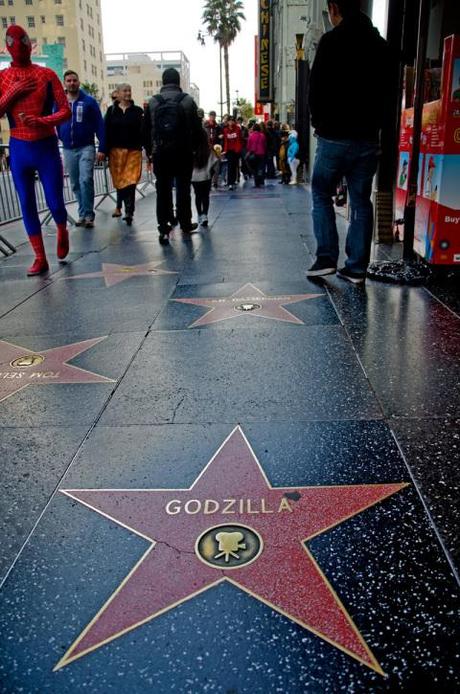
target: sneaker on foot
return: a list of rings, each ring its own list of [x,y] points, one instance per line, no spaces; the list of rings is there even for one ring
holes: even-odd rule
[[[207,227],[208,225],[208,219],[207,215],[203,214],[202,217],[201,224],[203,227]]]
[[[74,222],[76,227],[80,227],[85,225],[86,221],[84,218],[81,218]]]
[[[86,229],[90,229],[94,228],[94,221],[90,219],[86,219],[88,220],[85,220],[85,227]]]
[[[159,234],[159,241],[160,245],[168,245],[169,243],[169,238],[167,233],[161,232]]]
[[[181,230],[185,233],[191,233],[197,229],[198,228],[198,224],[196,223],[191,223],[191,224],[185,227],[181,227]]]
[[[346,267],[337,270],[337,276],[341,278],[354,284],[362,284],[365,282],[366,274],[364,273],[357,273],[350,270]]]
[[[324,258],[318,258],[315,262],[306,272],[306,277],[317,277],[335,274],[337,269],[335,265],[331,260]]]

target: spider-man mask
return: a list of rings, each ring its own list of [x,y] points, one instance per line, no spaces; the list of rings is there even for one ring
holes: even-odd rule
[[[30,64],[31,48],[31,43],[28,35],[23,28],[17,25],[14,25],[9,27],[6,33],[6,46],[13,59],[12,66],[24,66]]]

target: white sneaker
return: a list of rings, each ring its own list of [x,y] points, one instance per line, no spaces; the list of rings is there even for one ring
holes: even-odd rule
[[[297,182],[296,181],[292,181],[288,184],[291,185],[297,185]]]

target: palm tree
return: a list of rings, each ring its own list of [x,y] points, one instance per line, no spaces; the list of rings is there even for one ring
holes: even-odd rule
[[[207,31],[219,45],[220,50],[224,52],[224,60],[227,110],[229,114],[231,107],[230,97],[229,48],[236,38],[241,29],[241,20],[245,20],[245,16],[243,12],[244,7],[242,0],[206,0],[204,6],[202,19]]]
[[[80,87],[88,94],[92,95],[96,100],[98,99],[98,95],[99,89],[96,83],[83,82]]]

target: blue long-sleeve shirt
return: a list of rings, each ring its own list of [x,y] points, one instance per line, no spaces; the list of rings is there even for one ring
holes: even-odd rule
[[[73,149],[95,144],[95,135],[99,142],[98,151],[106,154],[105,124],[98,103],[93,97],[80,90],[77,99],[69,104],[72,114],[71,119],[67,121],[58,127],[58,135],[65,149]]]
[[[287,153],[287,157],[289,161],[291,161],[296,158],[299,151],[299,146],[297,138],[297,136],[295,136],[291,133],[289,137],[288,144],[289,144]]]

